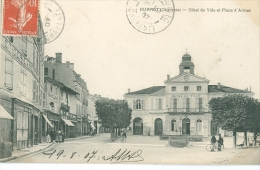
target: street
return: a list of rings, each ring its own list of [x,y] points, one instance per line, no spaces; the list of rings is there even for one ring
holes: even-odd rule
[[[110,141],[110,134],[100,134],[100,135],[89,138],[67,141],[64,143],[58,143],[50,149],[9,162],[7,163],[86,163],[97,164],[124,163],[150,164],[148,163],[157,164],[206,164],[210,165],[225,164],[254,165],[260,165],[260,148],[238,148],[236,149],[229,147],[220,152],[208,152],[203,145],[194,145],[187,148],[175,148],[167,146],[167,141],[159,140],[159,136],[128,136],[126,143],[121,143],[120,139],[112,143]],[[227,146],[229,145],[230,140],[226,140]]]

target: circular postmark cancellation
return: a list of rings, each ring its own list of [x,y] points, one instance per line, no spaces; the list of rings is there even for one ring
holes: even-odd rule
[[[129,0],[127,1],[126,14],[129,22],[134,28],[140,32],[147,34],[153,34],[158,33],[166,29],[171,23],[174,17],[175,9],[174,4],[172,0]]]
[[[49,43],[57,39],[62,32],[65,24],[65,17],[63,11],[59,5],[53,0],[44,0],[42,4],[43,5],[41,13],[42,17],[42,21],[43,27],[44,35],[46,39],[46,43]]]

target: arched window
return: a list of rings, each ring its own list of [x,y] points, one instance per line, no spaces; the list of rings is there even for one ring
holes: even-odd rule
[[[136,102],[136,109],[141,109],[141,102],[142,101],[138,100]]]
[[[202,122],[199,118],[196,122],[196,131],[198,132],[202,132]]]
[[[176,129],[176,120],[173,119],[171,122],[171,131],[175,131]]]

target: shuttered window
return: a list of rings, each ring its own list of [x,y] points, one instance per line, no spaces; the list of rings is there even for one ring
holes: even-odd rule
[[[13,62],[11,60],[7,59],[5,61],[5,85],[8,89],[12,89],[13,87]]]

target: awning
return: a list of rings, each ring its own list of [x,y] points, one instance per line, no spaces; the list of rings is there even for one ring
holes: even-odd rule
[[[71,121],[66,119],[61,119],[69,126],[75,126]]]
[[[52,127],[54,127],[46,116],[47,115],[43,115],[43,116],[48,124]]]
[[[0,107],[0,118],[3,119],[13,119],[13,118],[2,106],[1,104]]]

